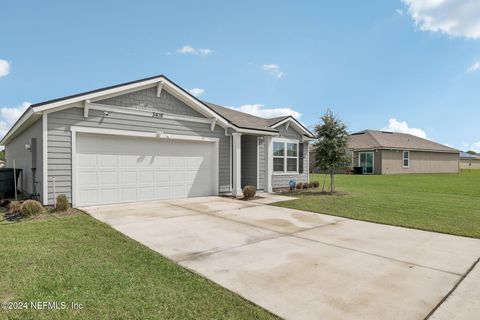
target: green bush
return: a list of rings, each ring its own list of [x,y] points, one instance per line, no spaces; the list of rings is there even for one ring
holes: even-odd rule
[[[70,207],[69,201],[66,195],[64,194],[59,194],[56,199],[56,205],[55,210],[60,212],[67,211]]]
[[[245,199],[248,200],[253,199],[255,197],[256,193],[256,187],[251,185],[248,185],[243,188],[243,194]]]
[[[309,184],[307,182],[303,184],[303,189],[308,189],[309,188]]]
[[[43,207],[40,202],[39,202],[35,200],[28,200],[24,202],[23,202],[21,206],[21,211],[24,217],[39,215],[44,211]]]
[[[313,187],[316,188],[318,188],[320,184],[318,181],[314,181],[313,183]]]
[[[314,183],[313,182],[309,182],[308,184],[308,188],[314,188]]]

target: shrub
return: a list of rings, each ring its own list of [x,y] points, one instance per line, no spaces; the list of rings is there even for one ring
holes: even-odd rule
[[[9,212],[12,214],[17,214],[21,212],[21,210],[22,204],[18,201],[12,201],[9,205]]]
[[[68,210],[70,206],[69,203],[67,196],[64,194],[59,194],[56,199],[56,208],[55,206],[56,211],[62,211],[60,212],[66,211]]]
[[[296,185],[296,189],[299,190],[303,189],[303,183],[299,182],[301,183],[299,183]]]
[[[316,188],[318,188],[320,184],[318,181],[314,181],[313,183],[313,187]]]
[[[309,188],[309,184],[307,182],[303,184],[303,189],[308,189]]]
[[[39,202],[35,200],[26,200],[21,206],[21,211],[22,213],[25,217],[37,215],[42,213],[44,209],[40,202]]]
[[[248,185],[243,188],[243,194],[245,199],[248,200],[253,199],[255,197],[256,191],[256,187],[252,185]]]
[[[309,182],[308,184],[308,188],[314,188],[313,182]]]

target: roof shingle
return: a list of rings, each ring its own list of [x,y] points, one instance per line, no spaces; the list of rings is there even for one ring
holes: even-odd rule
[[[390,132],[373,130],[365,130],[363,131],[357,132],[350,135],[348,144],[349,148],[354,149],[395,149],[418,150],[422,150],[440,152],[459,152],[458,150],[435,142],[412,135],[403,133]]]

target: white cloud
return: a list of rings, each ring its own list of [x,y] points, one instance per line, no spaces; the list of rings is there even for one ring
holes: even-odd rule
[[[0,108],[0,137],[3,137],[22,114],[30,105],[31,103],[27,102],[23,102],[20,106],[14,107],[4,107]]]
[[[480,153],[480,141],[477,142],[470,145],[466,144],[463,144],[465,152],[471,150],[477,152],[475,153]]]
[[[0,59],[0,78],[5,76],[9,74],[10,72],[10,63],[8,61]]]
[[[192,95],[196,97],[198,97],[203,94],[205,90],[201,88],[193,88],[188,91],[191,95]]]
[[[468,73],[472,73],[480,70],[480,61],[477,61],[471,65],[467,70],[466,72]]]
[[[282,116],[291,116],[297,119],[300,118],[301,114],[293,109],[287,107],[279,108],[267,108],[262,104],[247,104],[239,107],[230,107],[228,108],[246,113],[259,117],[266,118],[272,118]]]
[[[195,48],[188,45],[186,45],[176,50],[175,52],[180,54],[189,55],[195,55],[203,57],[205,57],[213,53],[214,51],[210,49],[206,48]],[[166,53],[169,55],[172,53]]]
[[[420,30],[444,33],[448,35],[475,39],[480,38],[480,1],[476,0],[401,0],[408,6],[408,12],[412,17],[416,25]]]
[[[263,65],[262,66],[262,70],[266,71],[267,72],[273,76],[277,78],[281,78],[286,74],[282,71],[281,71],[279,66],[275,64],[265,64]]]
[[[386,131],[404,133],[410,134],[423,138],[428,139],[426,132],[419,128],[410,128],[408,125],[406,121],[398,121],[398,120],[394,118],[390,118],[387,126],[381,129],[381,130]]]
[[[403,16],[404,12],[402,9],[395,9],[395,11],[398,15]]]

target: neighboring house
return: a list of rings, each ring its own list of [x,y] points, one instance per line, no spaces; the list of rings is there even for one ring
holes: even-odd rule
[[[352,158],[352,167],[359,167],[364,174],[391,174],[414,173],[457,173],[459,169],[459,151],[449,147],[432,141],[408,134],[371,130],[366,130],[350,134],[348,144],[348,151]],[[310,158],[310,171],[319,172],[315,167],[315,148],[311,145]],[[337,172],[345,171],[345,169],[339,169]]]
[[[308,144],[314,135],[290,115],[268,120],[198,100],[166,77],[161,75],[31,105],[3,138],[0,144],[5,145],[7,166],[12,166],[13,159],[25,174],[21,186],[27,193],[33,193],[35,188],[44,204],[53,204],[54,194],[66,194],[74,206],[81,206],[173,198],[216,195],[229,192],[241,197],[243,185],[255,185],[258,189],[270,192],[276,188],[286,187],[291,179],[301,182],[308,181]]]
[[[480,156],[478,155],[474,155],[464,152],[460,152],[460,169],[480,169]]]
[[[363,174],[391,174],[414,173],[457,173],[459,169],[459,151],[453,148],[425,139],[409,134],[370,130],[364,130],[350,135],[348,145],[349,150],[352,151],[352,163],[354,167],[362,167]]]

